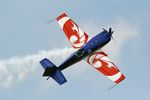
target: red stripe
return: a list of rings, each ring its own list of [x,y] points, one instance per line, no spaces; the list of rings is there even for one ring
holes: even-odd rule
[[[118,84],[125,79],[125,76],[122,74],[120,78],[116,81],[114,82]]]
[[[58,22],[61,18],[68,16],[64,13],[62,14],[56,18]]]

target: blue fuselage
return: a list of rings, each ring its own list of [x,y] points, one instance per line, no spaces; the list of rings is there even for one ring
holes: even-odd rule
[[[108,43],[111,39],[111,34],[110,34],[106,31],[105,30],[103,31],[91,39],[81,48],[75,52],[62,63],[58,68],[61,70],[62,70],[80,61],[86,57],[99,49],[100,49]]]

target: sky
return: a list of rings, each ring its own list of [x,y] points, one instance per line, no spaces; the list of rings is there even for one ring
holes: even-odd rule
[[[47,99],[62,100],[79,100],[83,99],[90,100],[128,100],[142,100],[140,99],[149,100],[150,98],[150,63],[149,65],[150,48],[149,44],[150,40],[149,28],[150,24],[150,1],[148,0],[85,0],[87,1],[75,0],[56,1],[46,0],[0,0],[0,74],[0,99],[3,100],[35,100]],[[60,86],[51,79],[47,81],[46,79],[42,77],[43,69],[39,63],[40,60],[46,57],[48,58],[57,65],[58,65],[73,52],[75,51],[70,44],[56,21],[46,25],[47,22],[55,18],[63,12],[67,13],[69,17],[73,19],[87,34],[91,37],[101,32],[103,28],[108,29],[110,26],[114,31],[113,36],[115,40],[110,42],[103,49],[126,77],[126,79],[118,85],[109,91],[108,90],[114,83],[98,72],[84,61],[78,63],[63,71],[64,74],[68,82],[61,86]]]

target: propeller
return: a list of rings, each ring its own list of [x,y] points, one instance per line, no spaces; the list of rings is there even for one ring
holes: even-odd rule
[[[115,32],[111,30],[113,29],[109,28],[109,31],[107,31],[107,30],[103,28],[103,30],[108,32],[110,35],[111,39],[113,39],[114,42],[116,43],[116,42],[112,35],[112,34]]]
[[[108,33],[112,35],[114,31],[113,32],[111,28],[109,28],[109,31],[107,31],[107,30],[103,28],[103,30],[109,32]]]

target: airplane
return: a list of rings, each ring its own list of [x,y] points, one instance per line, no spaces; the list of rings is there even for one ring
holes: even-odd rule
[[[45,58],[44,59],[40,61],[40,63],[45,70],[43,74],[43,77],[48,77],[47,80],[51,77],[60,85],[61,85],[67,82],[66,78],[65,77],[61,71],[82,60],[84,60],[105,76],[107,77],[115,83],[118,84],[125,79],[125,77],[111,60],[109,59],[107,54],[101,50],[106,44],[110,42],[111,39],[113,39],[112,36],[113,32],[111,28],[109,28],[109,31],[105,30],[104,28],[102,32],[101,32],[92,38],[90,40],[89,37],[73,20],[68,17],[66,13],[63,13],[56,18],[56,19],[61,28],[64,32],[71,44],[76,50],[73,54],[72,54],[62,63],[58,66],[57,66],[50,61],[49,59]]]

